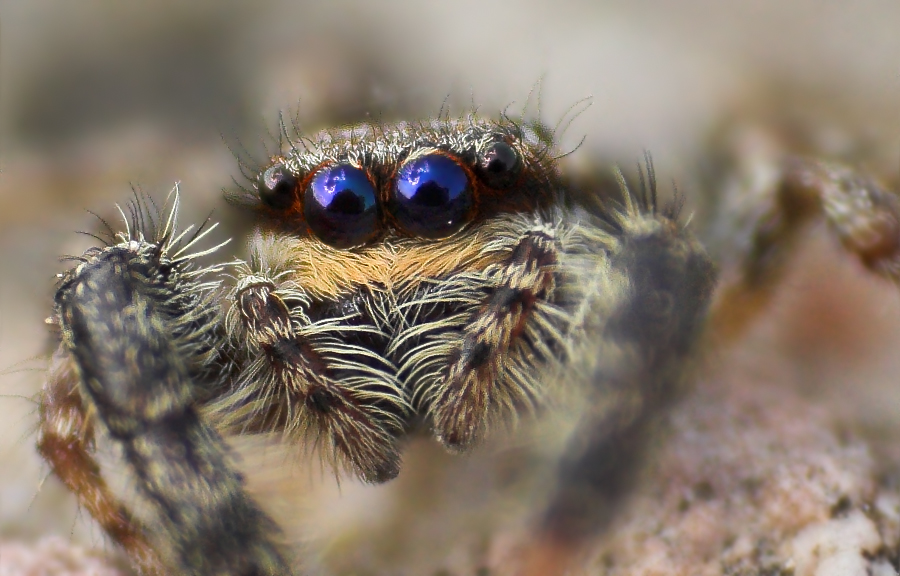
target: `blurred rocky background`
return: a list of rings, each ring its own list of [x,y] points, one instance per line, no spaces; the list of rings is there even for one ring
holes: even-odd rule
[[[305,130],[372,119],[421,118],[436,114],[446,100],[452,113],[465,113],[475,106],[485,116],[529,104],[551,126],[575,108],[580,112],[562,138],[563,150],[584,143],[566,162],[572,172],[586,173],[617,160],[630,165],[647,149],[653,152],[661,182],[675,181],[692,198],[687,210],[703,211],[691,188],[693,168],[704,157],[711,132],[728,118],[774,125],[828,153],[849,157],[893,183],[900,178],[900,5],[895,1],[772,0],[738,3],[711,0],[559,1],[361,2],[217,1],[133,3],[102,1],[0,0],[0,574],[14,574],[15,547],[53,538],[102,552],[108,546],[34,453],[35,401],[50,348],[43,320],[49,313],[59,254],[79,254],[91,241],[74,233],[97,229],[90,210],[115,221],[114,203],[127,200],[133,185],[161,199],[177,180],[185,197],[185,221],[198,221],[214,210],[214,218],[238,228],[238,216],[219,199],[239,174],[232,151],[244,147],[258,156],[271,141],[280,109],[291,113]],[[872,441],[879,474],[890,476],[900,455],[892,440],[900,438],[900,358],[893,352],[900,341],[900,299],[892,288],[866,278],[825,239],[810,240],[771,315],[747,341],[748,353],[779,362],[746,361],[740,369],[760,372],[835,416],[835,421]],[[351,515],[360,507],[351,484],[335,516]],[[222,258],[244,250],[239,238]]]

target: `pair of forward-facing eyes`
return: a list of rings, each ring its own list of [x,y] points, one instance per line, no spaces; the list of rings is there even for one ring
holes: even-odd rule
[[[337,248],[345,248],[361,245],[378,235],[385,225],[385,213],[389,214],[389,219],[408,234],[433,239],[446,238],[459,230],[475,217],[481,183],[495,190],[512,186],[521,171],[522,161],[515,149],[505,141],[495,141],[480,152],[474,165],[449,152],[433,150],[411,155],[399,167],[391,179],[386,199],[378,191],[370,172],[349,162],[324,164],[302,178],[279,162],[262,173],[257,184],[258,193],[263,203],[275,210],[284,211],[299,207],[311,232],[323,242]]]

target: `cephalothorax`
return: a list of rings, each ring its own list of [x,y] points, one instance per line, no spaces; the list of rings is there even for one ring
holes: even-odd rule
[[[146,206],[135,205],[132,227],[84,255],[76,267],[62,275],[52,322],[60,328],[61,344],[41,400],[40,451],[89,512],[145,573],[224,574],[289,574],[291,563],[277,544],[277,528],[245,493],[220,434],[279,433],[291,440],[314,443],[325,459],[373,483],[387,480],[399,473],[403,438],[413,430],[429,432],[450,450],[465,450],[499,427],[565,399],[578,408],[577,439],[560,461],[556,491],[537,531],[549,539],[575,539],[604,525],[625,489],[648,417],[673,394],[702,326],[715,280],[711,261],[671,207],[660,209],[651,165],[635,191],[619,175],[619,191],[588,207],[577,206],[555,163],[552,134],[514,121],[473,119],[359,127],[294,140],[251,177],[251,185],[233,198],[260,218],[247,261],[203,268],[193,265],[203,233],[176,235],[177,194],[160,219],[148,217]],[[882,273],[892,245],[869,236],[898,234],[877,223],[897,214],[896,201],[871,183],[815,163],[786,164],[745,254],[748,291],[768,264],[765,251],[782,238],[771,221],[824,211],[850,249],[860,251]],[[91,453],[98,430],[120,447],[146,509],[139,521],[108,487]]]

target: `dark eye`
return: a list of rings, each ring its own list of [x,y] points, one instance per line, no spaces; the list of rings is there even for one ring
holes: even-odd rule
[[[430,154],[412,159],[402,166],[398,173],[394,187],[393,210],[399,222],[408,232],[428,238],[442,238],[450,235],[460,229],[469,219],[474,203],[474,194],[466,171],[454,160],[446,156],[438,154]]]
[[[168,281],[173,269],[173,265],[169,262],[161,262],[158,267],[158,271],[163,278],[163,280]]]
[[[297,188],[299,183],[297,177],[290,172],[282,165],[274,165],[266,170],[259,179],[258,190],[260,198],[265,204],[273,208],[280,209],[284,209],[289,207],[293,204],[295,197]]]
[[[315,175],[305,192],[304,199],[304,213],[309,227],[320,240],[337,248],[345,248],[361,244],[373,236],[377,230],[379,221],[375,189],[365,172],[349,164],[340,164],[324,168]]]
[[[521,165],[519,154],[506,142],[499,141],[491,144],[481,152],[479,160],[479,172],[490,186],[498,188],[504,188],[514,183],[520,171]]]

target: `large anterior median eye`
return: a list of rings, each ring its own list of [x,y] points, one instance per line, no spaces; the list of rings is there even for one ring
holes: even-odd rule
[[[442,238],[452,234],[464,226],[470,217],[474,203],[474,193],[466,171],[454,160],[441,154],[429,154],[411,159],[400,168],[394,185],[392,206],[394,214],[401,226],[411,233],[428,238]]]
[[[324,242],[338,248],[345,248],[361,244],[372,237],[378,229],[379,220],[375,189],[364,171],[349,164],[340,164],[323,168],[316,173],[304,194],[304,214],[308,225],[315,235]]]

